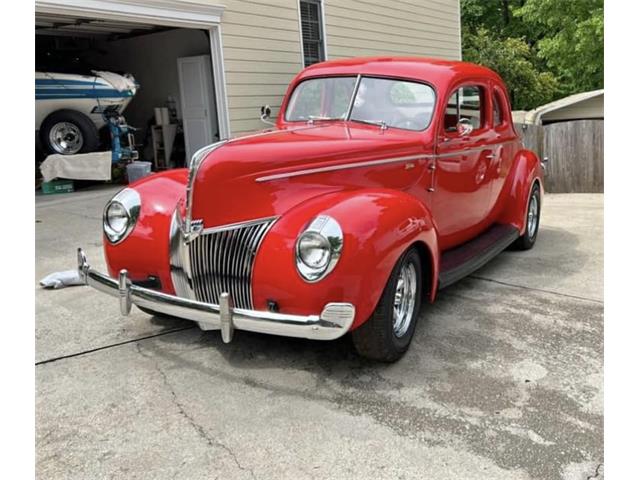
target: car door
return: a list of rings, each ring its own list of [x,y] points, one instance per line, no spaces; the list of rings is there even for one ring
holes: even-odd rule
[[[450,92],[444,115],[440,122],[434,161],[431,168],[435,168],[433,194],[432,211],[445,248],[470,239],[483,229],[488,212],[491,185],[488,173],[493,157],[493,146],[487,143],[492,139],[492,130],[489,125],[490,117],[488,97],[490,91],[486,85],[479,83],[463,84]],[[472,128],[470,132],[462,132],[457,129],[461,122],[471,124]]]
[[[509,120],[508,113],[510,110],[506,95],[503,89],[497,85],[492,88],[491,103],[492,118],[491,121],[492,130],[490,134],[489,143],[494,147],[493,158],[490,164],[487,177],[491,183],[491,187],[488,202],[490,210],[494,208],[505,184],[506,178],[511,169],[511,167],[518,145],[518,137]]]

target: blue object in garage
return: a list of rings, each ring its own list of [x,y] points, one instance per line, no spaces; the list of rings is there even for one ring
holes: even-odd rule
[[[135,141],[133,132],[137,129],[126,124],[125,118],[116,111],[108,110],[103,113],[108,124],[111,137],[112,151],[112,163],[125,162],[131,162],[138,159],[138,153],[135,147]]]

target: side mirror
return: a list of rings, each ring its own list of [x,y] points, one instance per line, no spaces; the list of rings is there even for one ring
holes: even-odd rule
[[[269,105],[265,105],[261,107],[261,111],[260,120],[264,123],[271,125],[274,123],[268,120],[270,118],[271,114],[271,109]]]
[[[466,136],[470,134],[473,130],[473,126],[470,120],[465,118],[461,118],[456,125],[456,130],[459,136]]]

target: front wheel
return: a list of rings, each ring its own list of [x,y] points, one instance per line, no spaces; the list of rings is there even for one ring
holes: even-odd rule
[[[419,254],[415,248],[410,248],[397,262],[392,272],[378,304],[372,316],[361,326],[352,333],[353,343],[358,353],[365,358],[387,362],[393,362],[401,358],[408,349],[414,333],[421,305],[422,291],[422,267]]]
[[[536,183],[532,189],[529,199],[526,221],[526,228],[524,234],[514,242],[514,248],[521,250],[527,250],[532,248],[536,241],[539,227],[541,202],[540,189],[539,185]]]

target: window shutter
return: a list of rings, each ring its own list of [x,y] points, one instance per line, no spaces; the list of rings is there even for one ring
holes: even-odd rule
[[[321,17],[321,5],[319,1],[309,0],[300,0],[300,6],[301,24],[305,67],[324,60],[324,51]]]

